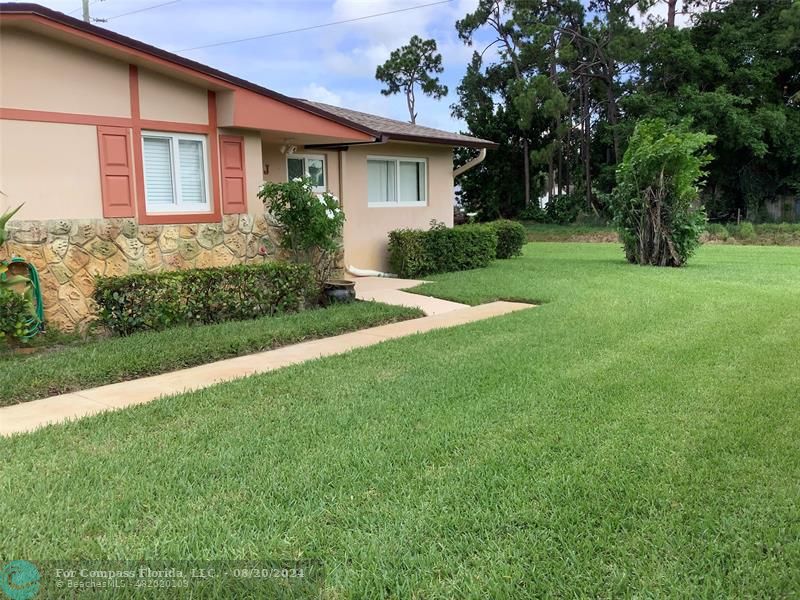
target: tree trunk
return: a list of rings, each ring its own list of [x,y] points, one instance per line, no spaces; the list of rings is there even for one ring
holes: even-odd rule
[[[615,86],[616,64],[611,56],[606,53],[604,60],[607,79],[607,100],[608,104],[607,111],[608,118],[612,128],[613,150],[614,150],[613,163],[618,163],[620,159],[619,152],[620,143],[617,128],[618,118],[617,103]],[[607,52],[611,52],[613,45],[612,28],[609,28]]]
[[[529,143],[527,139],[523,139],[523,156],[524,160],[523,164],[524,180],[524,199],[526,208],[530,207],[531,203],[530,192],[530,156]]]
[[[414,95],[413,86],[407,90],[407,106],[409,111],[410,119],[410,124],[415,124],[416,115],[415,112],[415,100]]]
[[[522,80],[522,73],[518,61],[517,55],[507,35],[500,26],[501,20],[500,3],[496,2],[494,8],[494,16],[496,24],[495,29],[502,42],[505,47],[514,70],[516,79]],[[531,207],[530,186],[530,157],[529,142],[527,137],[523,136],[523,153],[524,203],[526,208]]]
[[[582,138],[581,142],[582,146],[582,154],[584,173],[587,209],[592,210],[592,193],[591,189],[592,183],[590,153],[591,147],[590,128],[589,99],[588,80],[584,72],[581,75],[581,108]]]
[[[557,200],[561,198],[561,188],[560,184],[561,178],[561,143],[559,131],[559,117],[553,117],[553,135],[554,153],[558,153],[557,164],[557,168],[554,164],[553,156],[551,153],[550,165],[552,173],[552,180],[551,185],[555,188]],[[556,65],[557,43],[556,33],[554,29],[550,39],[551,51],[549,70],[549,77],[552,85],[558,90],[557,79],[557,63]]]
[[[626,257],[631,262],[643,265],[679,267],[684,264],[684,260],[679,254],[670,236],[669,223],[664,223],[664,202],[667,192],[663,170],[657,185],[649,187],[644,192],[645,202],[638,219],[636,248],[626,247]]]
[[[574,103],[574,97],[570,95],[570,99],[568,109],[568,122],[569,126],[566,135],[566,146],[568,155],[566,172],[565,173],[565,186],[568,193],[572,189],[571,177],[571,167],[569,158],[574,155],[574,148],[572,138],[574,111],[575,110]]]
[[[616,97],[614,83],[614,66],[609,64],[608,73],[609,75],[607,89],[607,116],[612,129],[613,151],[613,162],[616,164],[620,159],[620,150],[619,133],[617,128],[618,122]]]
[[[566,169],[565,178],[565,189],[569,192],[572,188],[571,169],[568,164],[568,168]]]
[[[557,170],[557,196],[560,200],[564,195],[563,184],[563,153],[560,141],[559,143],[558,153]]]
[[[667,0],[667,27],[671,28],[675,28],[676,11],[677,7],[677,0]]]

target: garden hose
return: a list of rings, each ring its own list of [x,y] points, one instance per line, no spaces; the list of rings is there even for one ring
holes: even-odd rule
[[[3,261],[7,264],[12,263],[23,263],[27,266],[28,272],[28,278],[31,282],[34,304],[34,312],[26,318],[24,329],[19,339],[28,340],[44,329],[43,328],[44,320],[43,303],[39,278],[37,270],[33,264],[29,263],[22,258],[15,257],[8,261]],[[4,280],[7,276],[6,272],[1,276]]]

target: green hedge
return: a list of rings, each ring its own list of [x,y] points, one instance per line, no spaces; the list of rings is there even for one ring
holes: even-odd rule
[[[138,274],[121,277],[101,277],[97,279],[94,298],[97,303],[100,322],[115,333],[125,335],[144,330],[159,330],[178,325],[204,324],[247,319],[299,310],[319,299],[312,272],[308,266],[276,262],[254,265],[240,265],[222,268],[194,269],[151,274]]]
[[[491,227],[495,232],[497,237],[496,258],[501,259],[506,259],[521,255],[523,247],[527,240],[527,233],[525,228],[521,223],[508,220],[503,219],[488,223],[485,226]]]
[[[714,223],[706,224],[706,240],[734,243],[771,245],[800,245],[800,223],[768,223],[754,224],[744,220],[741,224],[731,223],[726,224]]]
[[[465,225],[449,228],[442,225],[435,225],[428,231],[407,229],[395,230],[389,233],[389,261],[392,271],[402,277],[415,277],[429,274],[473,269],[487,266],[496,257],[497,235],[494,229],[483,225]]]

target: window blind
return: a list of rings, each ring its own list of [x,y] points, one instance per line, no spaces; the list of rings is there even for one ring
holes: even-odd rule
[[[166,203],[171,204],[175,202],[172,168],[172,156],[170,139],[166,138],[145,137],[143,141],[143,156],[145,172],[145,190],[148,203],[154,203],[161,204]]]
[[[178,150],[181,182],[181,202],[205,204],[206,200],[204,164],[202,152],[202,143],[197,140],[188,140],[180,139],[178,145]]]

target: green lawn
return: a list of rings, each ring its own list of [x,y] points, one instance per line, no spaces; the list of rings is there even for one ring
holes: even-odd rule
[[[157,332],[138,333],[125,337],[116,337],[77,343],[73,340],[65,346],[28,355],[0,353],[0,406],[165,372],[317,338],[326,337],[364,328],[421,316],[419,310],[371,302],[357,302],[344,305],[334,305],[329,308],[251,320],[190,327],[185,326]]]
[[[800,316],[800,248],[705,246],[685,270],[628,266],[616,244],[528,244],[523,258],[501,261],[484,270],[439,276],[422,291],[475,304],[497,298],[537,300],[542,306],[498,318],[403,339],[14,438],[0,440],[0,559],[18,558],[319,559],[325,566],[324,595],[329,598],[482,598],[622,596],[655,597],[792,597],[800,594]]]

